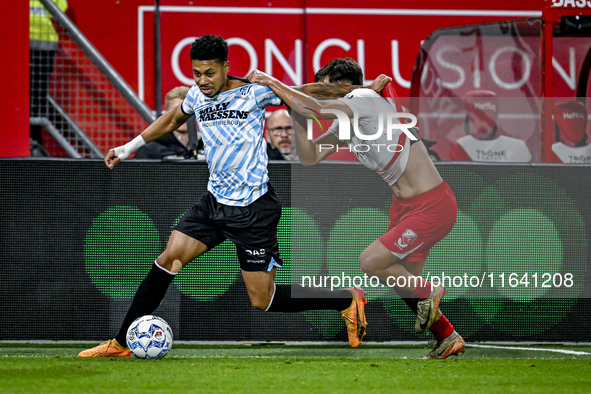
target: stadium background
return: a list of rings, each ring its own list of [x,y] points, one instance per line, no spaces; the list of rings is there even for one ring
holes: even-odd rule
[[[382,73],[391,74],[400,97],[409,97],[413,70],[422,43],[438,28],[541,17],[550,3],[542,0],[504,1],[481,3],[465,0],[444,1],[437,0],[415,6],[401,0],[373,2],[369,8],[354,1],[315,0],[311,1],[259,1],[195,2],[187,0],[161,0],[162,92],[190,81],[191,71],[187,59],[190,38],[211,32],[233,40],[230,56],[232,74],[240,76],[257,66],[289,84],[311,81],[317,67],[335,57],[351,56],[362,63],[368,81]],[[99,7],[94,3],[81,0],[70,0],[67,15],[130,87],[153,110],[162,103],[154,98],[154,2],[145,0],[105,1]],[[146,126],[145,122],[102,75],[59,25],[60,47],[52,77],[51,94],[102,151],[118,145],[136,135]],[[451,45],[458,44],[458,48],[431,59],[445,82],[455,83],[462,74],[466,82],[454,92],[459,97],[476,86],[475,61],[484,72],[493,65],[503,81],[513,81],[529,75],[524,84],[507,90],[495,83],[488,85],[486,72],[481,73],[482,88],[493,90],[501,97],[540,95],[542,55],[540,39],[542,32],[538,24],[537,42],[511,35],[520,31],[505,25],[506,38],[490,41],[485,52],[478,54],[468,43],[470,37],[479,37],[470,30],[465,31],[462,40],[452,38]],[[13,131],[28,128],[28,42],[26,2],[9,2],[0,22],[3,35],[12,37],[6,44],[10,47],[11,61],[0,65],[0,78],[7,94],[0,97],[0,107],[8,111],[0,142],[0,157],[26,156],[30,153],[27,135]],[[574,97],[576,87],[573,81],[584,57],[585,46],[581,39],[569,37],[568,41],[555,39],[551,75],[555,97]],[[504,51],[495,64],[491,57],[506,44],[519,47],[526,42],[528,59],[512,59],[513,51]],[[540,160],[539,139],[530,141],[535,162]],[[57,147],[48,147],[53,156],[68,157]],[[571,14],[582,11],[570,5],[559,11]],[[521,60],[531,63],[531,72],[518,68]],[[351,154],[333,155],[336,159],[353,159]],[[557,161],[549,151],[544,161]],[[441,142],[436,148],[445,150]]]
[[[109,172],[99,160],[34,160],[0,159],[0,235],[2,253],[0,299],[0,340],[98,340],[110,336],[117,329],[137,286],[165,244],[173,224],[206,189],[207,164],[195,161],[163,162],[130,161]],[[437,166],[456,193],[461,214],[454,231],[432,251],[425,271],[445,271],[451,274],[491,272],[572,272],[575,285],[569,288],[538,289],[524,288],[481,290],[451,289],[442,309],[468,341],[587,341],[591,317],[588,262],[591,209],[588,203],[589,166],[567,167],[556,165],[461,165],[449,163]],[[385,229],[391,192],[378,177],[356,163],[333,163],[305,169],[298,165],[270,164],[270,177],[285,206],[279,234],[285,266],[277,280],[285,283],[301,274],[362,275],[357,266],[359,252]],[[179,340],[316,341],[347,341],[344,325],[338,314],[325,311],[291,315],[265,313],[251,308],[240,275],[232,244],[224,244],[191,263],[176,279],[157,313],[170,322]],[[372,294],[367,308],[369,341],[407,340],[424,338],[412,332],[414,318],[400,300]]]

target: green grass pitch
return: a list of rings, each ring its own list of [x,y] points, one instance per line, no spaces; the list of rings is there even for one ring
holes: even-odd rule
[[[343,393],[351,391],[385,393],[398,391],[422,393],[469,392],[591,392],[591,346],[557,345],[513,346],[504,345],[499,348],[468,347],[464,355],[443,360],[421,360],[429,350],[420,345],[378,344],[364,344],[355,350],[345,345],[327,345],[267,344],[263,346],[239,345],[209,345],[175,344],[170,354],[161,360],[115,359],[81,359],[76,357],[77,353],[89,345],[62,343],[48,344],[0,343],[0,392],[5,393],[120,393],[143,392],[179,393],[200,392],[272,392]]]

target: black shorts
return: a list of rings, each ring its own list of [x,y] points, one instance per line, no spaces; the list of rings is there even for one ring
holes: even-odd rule
[[[269,271],[274,267],[280,267],[283,263],[279,255],[279,250],[277,238],[277,228],[281,213],[281,204],[279,198],[270,185],[267,193],[248,206],[231,206],[220,204],[210,192],[206,192],[198,203],[192,206],[181,219],[174,229],[187,235],[205,244],[209,250],[220,244],[227,239],[235,244],[241,269],[245,271]]]

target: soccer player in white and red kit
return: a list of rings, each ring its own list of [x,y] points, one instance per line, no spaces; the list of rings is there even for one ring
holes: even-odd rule
[[[295,89],[289,87],[265,73],[255,70],[248,75],[249,80],[271,88],[291,110],[294,121],[296,144],[301,163],[305,165],[314,165],[336,151],[339,146],[348,145],[359,161],[371,170],[376,171],[393,190],[393,200],[389,213],[390,225],[386,233],[367,247],[360,255],[361,269],[369,275],[378,277],[384,284],[405,283],[404,287],[395,287],[396,291],[417,315],[415,330],[420,333],[428,329],[436,336],[437,344],[426,358],[441,359],[464,351],[465,342],[439,310],[439,302],[447,291],[441,286],[434,286],[420,277],[431,247],[446,236],[454,226],[457,216],[457,202],[451,189],[441,177],[431,160],[424,145],[416,135],[408,135],[399,128],[388,134],[387,115],[396,111],[392,104],[370,89],[355,89],[344,97],[336,100],[317,100]],[[360,66],[351,58],[333,60],[317,73],[316,80],[325,83],[341,83],[351,85],[362,85],[363,75]],[[325,119],[338,118],[337,111],[345,114],[350,125],[349,133],[341,133],[339,127],[343,126],[340,118],[321,136],[313,141],[307,138],[306,116],[313,112],[321,113]],[[386,86],[390,78],[382,75],[375,81]],[[359,133],[353,132],[356,126]]]

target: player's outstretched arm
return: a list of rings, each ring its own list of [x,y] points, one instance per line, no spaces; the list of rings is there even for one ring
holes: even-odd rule
[[[362,88],[363,86],[350,85],[339,83],[330,83],[317,82],[296,86],[292,88],[309,96],[322,99],[343,97],[355,89]],[[392,78],[384,74],[380,74],[370,85],[364,87],[380,93],[388,83],[392,81]]]
[[[332,112],[324,112],[321,110],[330,109],[336,109],[350,117],[354,116],[351,109],[346,105],[336,100],[324,100],[320,101],[288,86],[284,84],[275,78],[265,73],[255,69],[248,74],[247,79],[251,82],[270,87],[284,103],[294,111],[307,117],[312,118],[316,114],[321,113],[324,119],[334,119],[338,116]]]
[[[174,109],[165,113],[148,126],[141,134],[126,144],[109,150],[104,158],[104,162],[107,167],[111,169],[125,159],[142,146],[159,138],[175,130],[187,121],[193,115],[187,115],[182,112],[180,104]]]
[[[336,151],[338,146],[345,145],[336,136],[328,132],[324,134],[317,139],[313,140],[307,133],[307,126],[306,128],[307,119],[299,113],[290,111],[292,117],[294,128],[294,133],[296,148],[300,162],[305,166],[311,166],[316,164],[324,159]]]
[[[340,84],[317,82],[311,83],[292,87],[297,91],[301,92],[309,96],[322,99],[336,98],[340,98],[351,92],[353,90],[359,86],[356,86]]]

